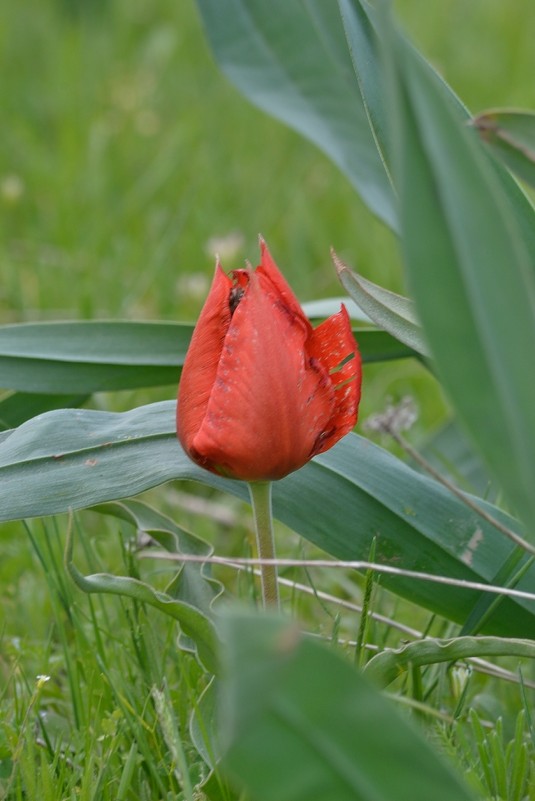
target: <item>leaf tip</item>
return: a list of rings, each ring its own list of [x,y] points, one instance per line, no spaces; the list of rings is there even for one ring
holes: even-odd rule
[[[347,265],[339,258],[334,248],[331,245],[330,252],[331,258],[337,272],[339,278],[345,270],[346,272],[348,269]]]

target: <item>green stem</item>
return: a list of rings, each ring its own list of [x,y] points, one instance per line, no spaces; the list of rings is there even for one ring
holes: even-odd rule
[[[250,494],[254,517],[258,556],[262,560],[271,560],[275,559],[275,554],[272,519],[271,494],[271,482],[255,482],[249,484]],[[272,607],[279,608],[279,602],[277,578],[277,570],[275,565],[261,564],[261,572],[262,592],[264,608]]]

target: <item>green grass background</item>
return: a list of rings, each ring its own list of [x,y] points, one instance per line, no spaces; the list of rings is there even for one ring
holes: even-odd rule
[[[207,48],[193,0],[29,0],[3,4],[0,37],[1,110],[0,141],[0,324],[49,319],[195,319],[210,283],[216,249],[229,269],[258,256],[257,237],[260,231],[302,301],[341,294],[329,258],[330,245],[367,277],[394,290],[404,291],[402,272],[394,238],[367,210],[337,169],[311,145],[248,104],[219,72]],[[65,520],[3,526],[0,573],[0,798],[154,798],[177,792],[180,782],[168,759],[169,737],[150,700],[150,687],[166,675],[173,707],[184,732],[188,709],[205,681],[192,659],[177,656],[172,623],[115,599],[89,602],[68,584],[60,563]],[[410,34],[474,113],[496,105],[535,106],[535,12],[532,0],[431,0],[399,0],[394,4]],[[366,368],[362,417],[380,408],[387,398],[415,394],[420,408],[416,440],[441,422],[448,408],[435,382],[416,364],[409,361]],[[149,498],[213,540],[219,553],[248,553],[251,541],[248,513],[225,498],[226,523],[207,505],[215,522],[199,521],[174,488],[149,494]],[[137,571],[126,545],[131,533],[84,516],[79,559],[85,570]],[[332,612],[294,596],[293,609],[324,634],[355,626],[354,616]],[[509,713],[509,735],[519,698],[508,687],[490,692],[483,683],[476,687],[481,714]],[[94,404],[121,409],[175,393],[172,386],[155,392],[96,397]],[[150,582],[161,585],[169,575],[162,565],[141,567]],[[284,547],[290,555],[303,555],[301,543],[284,531]],[[360,592],[348,578],[335,591],[350,597]],[[233,582],[238,594],[253,596],[250,579]],[[382,599],[382,610],[397,615],[396,601]],[[194,750],[186,743],[186,761],[197,771]],[[37,674],[51,675],[37,696]],[[381,646],[389,635],[375,631],[371,635]],[[318,584],[331,590],[328,577],[319,573]]]

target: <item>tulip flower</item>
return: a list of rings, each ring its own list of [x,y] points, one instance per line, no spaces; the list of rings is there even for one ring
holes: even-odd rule
[[[260,240],[261,263],[255,270],[249,266],[226,274],[218,261],[209,295],[199,317],[183,367],[177,406],[177,435],[185,451],[197,464],[217,474],[250,482],[250,486],[279,479],[300,468],[316,455],[330,448],[355,426],[360,395],[361,371],[360,358],[345,306],[314,329],[272,258],[265,243]]]
[[[345,307],[314,329],[304,314],[293,293],[275,264],[265,244],[261,240],[261,263],[256,270],[249,268],[236,270],[227,275],[218,262],[213,283],[193,335],[182,372],[177,409],[177,431],[180,442],[192,460],[212,472],[248,481],[279,479],[301,467],[314,456],[330,448],[355,425],[360,394],[360,359]]]

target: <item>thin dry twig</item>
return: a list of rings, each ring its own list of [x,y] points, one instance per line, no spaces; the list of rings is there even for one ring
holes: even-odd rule
[[[141,557],[146,558],[172,560],[170,561],[215,564],[227,566],[236,565],[255,567],[263,565],[273,565],[279,567],[315,567],[345,569],[352,569],[360,571],[372,570],[378,573],[413,579],[482,592],[535,601],[535,593],[483,583],[399,568],[387,565],[358,560],[354,561],[341,561],[314,559],[286,559],[228,558],[215,556],[200,556],[189,554],[178,554],[152,550],[139,552]]]
[[[184,558],[179,555],[161,551],[140,551],[139,556],[143,558],[160,559],[174,561],[211,561],[238,570],[242,570],[259,560],[247,559],[227,559],[219,557],[212,557],[208,559],[202,557]],[[362,613],[362,606],[347,600],[343,599],[321,590],[313,590],[310,586],[279,576],[277,580],[280,584],[310,595],[316,595],[325,601],[354,612]],[[472,657],[468,660],[477,671],[515,684],[519,684],[519,678],[515,673],[478,657]],[[378,622],[393,628],[414,639],[424,639],[424,634],[420,631],[374,611],[370,611],[371,617]],[[305,562],[306,566],[347,566],[348,563],[340,563],[329,561],[320,562],[316,560],[277,560],[277,564],[285,564],[290,561],[297,566]],[[535,682],[531,682],[524,679],[524,684],[531,689],[535,689]],[[340,644],[350,647],[356,645],[352,640],[344,641]],[[260,575],[260,571],[253,569],[254,575]]]

